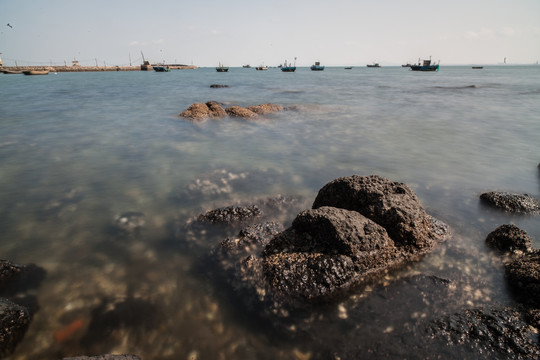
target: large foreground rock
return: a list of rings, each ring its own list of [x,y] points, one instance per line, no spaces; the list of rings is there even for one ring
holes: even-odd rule
[[[12,353],[15,349],[17,345],[23,338],[30,324],[31,316],[27,308],[16,304],[6,299],[0,298],[0,357],[4,357]]]
[[[414,192],[405,184],[388,180],[376,175],[366,176],[353,175],[348,177],[339,178],[325,185],[319,192],[313,204],[314,209],[323,206],[331,206],[356,211],[384,227],[397,246],[403,247],[413,252],[424,249],[428,250],[433,245],[433,241],[443,240],[448,234],[447,228],[427,214]]]
[[[354,176],[335,180],[321,189],[312,209],[306,210],[297,215],[290,227],[276,234],[268,231],[266,239],[258,239],[257,246],[248,253],[235,251],[229,259],[237,265],[232,265],[225,260],[229,252],[224,249],[216,251],[220,256],[219,265],[228,264],[227,269],[236,269],[225,272],[234,278],[225,280],[236,289],[242,289],[241,299],[252,306],[257,303],[262,312],[272,316],[288,317],[292,312],[309,312],[310,308],[319,304],[339,301],[359,286],[365,285],[410,261],[414,261],[431,249],[435,242],[444,240],[448,233],[447,228],[426,213],[413,192],[406,185],[392,182],[377,176],[364,177]],[[222,242],[221,247],[230,247],[232,242]],[[243,244],[244,240],[240,239],[233,244]]]

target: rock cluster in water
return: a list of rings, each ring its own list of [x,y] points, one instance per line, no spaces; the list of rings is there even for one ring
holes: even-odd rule
[[[487,235],[486,244],[495,251],[505,256],[501,258],[504,263],[505,277],[519,304],[516,308],[504,307],[500,308],[492,307],[488,309],[469,309],[453,314],[447,315],[431,323],[428,330],[434,338],[443,339],[449,344],[473,349],[477,353],[489,358],[540,359],[540,348],[538,340],[538,331],[540,327],[540,249],[533,249],[531,239],[525,231],[512,224],[506,224],[498,227]],[[526,194],[493,191],[481,194],[480,198],[483,203],[513,214],[535,215],[540,213],[540,202],[535,198]]]
[[[187,118],[193,121],[199,121],[209,119],[220,119],[228,116],[249,119],[258,117],[259,115],[263,115],[281,111],[284,110],[283,106],[269,103],[245,107],[237,106],[231,106],[224,109],[220,104],[214,101],[210,101],[206,103],[195,103],[191,105],[179,115],[182,117]]]
[[[227,280],[251,308],[263,306],[270,315],[286,315],[293,311],[317,304],[338,301],[351,290],[385,274],[389,270],[397,268],[424,255],[438,242],[445,240],[450,235],[447,226],[428,215],[411,189],[405,184],[391,181],[378,176],[359,176],[355,175],[334,180],[321,189],[311,209],[306,210],[297,215],[290,227],[282,231],[275,224],[267,223],[243,230],[234,238],[225,240],[215,252],[217,262],[228,276]]]

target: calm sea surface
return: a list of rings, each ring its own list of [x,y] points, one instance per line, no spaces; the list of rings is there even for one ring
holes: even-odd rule
[[[484,244],[486,235],[500,225],[513,222],[526,231],[540,248],[540,217],[511,216],[482,206],[478,199],[482,192],[499,190],[539,195],[540,189],[540,66],[487,66],[480,70],[442,66],[438,73],[416,73],[400,67],[364,68],[327,68],[322,73],[299,67],[295,73],[237,68],[219,74],[212,68],[164,72],[59,73],[46,76],[0,75],[0,257],[21,264],[35,263],[48,272],[41,284],[20,295],[34,300],[39,305],[26,336],[10,359],[54,359],[67,356],[133,352],[145,359],[274,359],[320,358],[339,353],[339,344],[346,336],[365,340],[373,355],[388,354],[396,339],[408,336],[405,328],[417,320],[472,307],[513,304],[505,286],[501,261],[493,257]],[[281,215],[278,220],[288,226],[297,212],[310,206],[320,188],[335,177],[376,174],[408,184],[417,194],[428,212],[451,226],[456,236],[400,275],[425,274],[456,280],[456,296],[446,304],[399,305],[381,295],[391,279],[377,290],[371,288],[328,310],[328,321],[313,325],[311,339],[292,342],[268,330],[268,325],[243,315],[241,304],[222,295],[200,269],[200,259],[230,233],[199,237],[182,234],[182,224],[205,210],[280,194],[301,197],[303,207]],[[294,109],[251,121],[230,118],[193,123],[177,116],[192,103],[212,101],[244,106],[273,102]],[[130,235],[116,231],[115,219],[129,211],[144,219],[142,230]],[[227,84],[229,88],[211,89],[210,84]],[[223,188],[204,188],[205,180]]]

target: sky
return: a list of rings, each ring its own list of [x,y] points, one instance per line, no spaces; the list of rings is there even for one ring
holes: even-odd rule
[[[143,56],[152,63],[165,62],[214,67],[221,63],[232,67],[246,64],[275,66],[295,58],[297,66],[308,66],[319,60],[325,66],[362,66],[376,62],[382,65],[398,65],[431,57],[442,65],[499,64],[507,58],[507,64],[533,64],[540,60],[540,0],[454,0],[450,1],[420,0],[263,0],[161,0],[157,1],[123,0],[94,1],[64,0],[0,0],[0,53],[5,66],[24,65],[70,65],[72,60],[78,60],[81,65],[139,65]]]

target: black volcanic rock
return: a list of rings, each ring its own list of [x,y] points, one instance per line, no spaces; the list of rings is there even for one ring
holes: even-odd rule
[[[299,213],[290,227],[280,232],[268,232],[266,239],[258,238],[256,248],[246,246],[243,237],[224,241],[215,253],[220,254],[218,265],[234,278],[229,281],[237,289],[242,289],[241,299],[252,307],[258,303],[260,309],[271,317],[306,311],[311,307],[319,304],[340,301],[350,292],[360,286],[364,286],[426,253],[437,241],[444,240],[448,234],[447,227],[433,219],[426,213],[413,192],[405,184],[393,183],[377,176],[367,177],[354,176],[335,180],[328,184],[320,191],[313,208]],[[233,263],[226,261],[231,248],[252,249],[248,252],[235,250],[229,258]]]
[[[448,345],[472,349],[477,354],[476,358],[489,359],[540,359],[540,348],[537,341],[533,340],[536,336],[534,331],[524,319],[522,313],[512,308],[493,308],[491,309],[468,309],[461,312],[445,316],[432,322],[428,329],[428,334],[435,338],[446,340]]]
[[[531,250],[532,246],[532,241],[525,231],[512,224],[500,226],[489,234],[486,239],[486,242],[490,247],[503,252],[514,252],[519,251],[526,252]]]
[[[414,192],[405,184],[388,180],[376,175],[366,176],[353,175],[348,177],[338,178],[325,185],[319,192],[313,204],[313,208],[324,206],[331,206],[356,211],[384,227],[397,246],[409,248],[413,252],[423,249],[427,250],[433,246],[433,242],[442,240],[448,235],[446,227],[439,223],[426,213]]]
[[[516,293],[518,300],[525,304],[535,307],[536,309],[540,309],[540,250],[536,250],[517,258],[505,265],[505,272],[509,285]]]
[[[15,349],[17,345],[23,338],[27,330],[30,323],[31,317],[27,308],[16,304],[4,298],[0,298],[0,357],[4,357],[12,353]]]
[[[480,198],[482,202],[490,206],[512,213],[535,214],[540,213],[540,204],[539,200],[529,195],[505,192],[488,192],[480,195]]]

